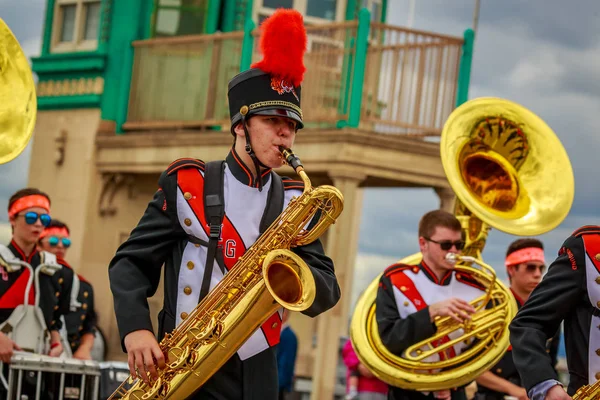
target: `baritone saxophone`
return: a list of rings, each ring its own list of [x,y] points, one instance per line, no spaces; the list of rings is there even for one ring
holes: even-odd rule
[[[159,344],[166,358],[166,368],[158,371],[158,379],[148,384],[140,379],[130,375],[111,396],[110,399],[184,399],[196,392],[241,346],[252,334],[263,323],[281,307],[294,311],[302,311],[308,309],[314,301],[316,289],[312,272],[306,263],[289,248],[308,244],[318,239],[339,216],[343,209],[343,196],[337,188],[325,185],[313,187],[300,161],[290,149],[280,148],[285,162],[293,168],[304,183],[304,191],[299,197],[293,198],[280,215],[237,262],[225,276],[174,331],[166,335]]]

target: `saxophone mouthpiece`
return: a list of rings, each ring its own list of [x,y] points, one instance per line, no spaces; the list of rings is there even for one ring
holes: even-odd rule
[[[282,146],[278,146],[281,152],[284,157],[286,163],[292,167],[296,172],[303,170],[303,166],[299,158],[295,155],[291,149],[288,149]]]

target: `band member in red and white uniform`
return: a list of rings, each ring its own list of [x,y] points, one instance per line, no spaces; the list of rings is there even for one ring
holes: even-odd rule
[[[1,246],[0,255],[4,261],[10,264],[10,260],[17,260],[29,264],[35,271],[40,265],[47,264],[55,265],[58,270],[52,275],[43,272],[39,272],[39,306],[43,313],[45,325],[51,334],[49,356],[59,356],[63,350],[60,340],[59,331],[61,327],[60,316],[70,312],[70,294],[73,278],[73,274],[67,268],[62,268],[53,255],[43,252],[39,252],[36,247],[39,237],[44,229],[51,221],[50,212],[50,200],[48,195],[35,188],[28,188],[17,191],[9,200],[8,214],[13,233],[12,240],[8,246]],[[0,323],[7,321],[18,305],[25,303],[25,292],[30,273],[27,268],[22,267],[12,272],[7,272],[6,268],[0,268]],[[6,334],[0,332],[0,360],[10,362],[13,350],[18,347]],[[29,293],[28,304],[34,304],[36,293],[33,284]],[[19,337],[13,339],[19,344]],[[23,349],[33,351],[34,349]]]
[[[380,280],[376,301],[376,317],[380,336],[383,343],[389,351],[400,357],[408,347],[433,336],[437,330],[434,320],[438,317],[449,316],[461,322],[476,310],[468,302],[483,294],[483,289],[467,276],[453,272],[453,265],[446,260],[446,255],[451,252],[458,255],[465,246],[460,223],[455,216],[442,210],[435,210],[427,213],[419,220],[418,241],[423,260],[417,265],[394,264],[386,269]],[[396,400],[431,399],[466,399],[465,388],[456,388],[430,393],[412,391],[390,386],[387,398]],[[462,344],[454,346],[444,353],[432,355],[437,362],[442,357],[452,357],[465,349]]]
[[[78,305],[76,310],[71,312],[65,316],[66,341],[74,358],[85,360],[92,360],[91,351],[94,345],[97,319],[94,304],[94,293],[92,285],[81,275],[76,275],[71,296],[76,298]],[[39,249],[55,254],[60,261],[62,265],[71,268],[69,264],[64,260],[71,243],[69,227],[64,223],[56,219],[52,219],[50,223],[41,234],[39,242]]]
[[[137,368],[145,381],[147,372],[156,377],[156,366],[164,367],[164,358],[153,332],[147,299],[157,290],[164,263],[164,306],[159,315],[158,340],[171,331],[192,312],[198,303],[219,281],[287,205],[293,196],[302,195],[303,183],[279,177],[272,169],[282,166],[280,147],[292,148],[297,131],[303,126],[300,104],[301,91],[300,85],[304,71],[303,58],[307,39],[301,14],[293,10],[279,9],[261,25],[261,48],[265,58],[232,79],[229,84],[229,99],[233,145],[224,162],[213,164],[190,158],[174,161],[160,177],[158,189],[140,221],[127,240],[118,250],[109,267],[110,281],[123,348],[127,352],[131,372],[135,377]],[[259,399],[274,400],[278,398],[276,347],[280,337],[281,313],[277,311],[241,347],[199,390],[194,399]],[[291,249],[310,266],[316,285],[316,299],[304,314],[313,317],[333,307],[341,297],[332,260],[325,255],[321,241],[317,241]],[[212,207],[224,209],[224,219],[207,218],[205,212]],[[218,180],[217,193],[206,195]]]
[[[540,282],[546,267],[544,253],[544,248],[542,242],[534,238],[522,238],[511,243],[507,250],[505,262],[510,284],[510,289],[514,296],[520,309]],[[527,400],[528,396],[515,365],[513,360],[512,349],[510,347],[501,360],[488,371],[477,377],[478,390],[476,400],[502,400],[508,395],[520,400]],[[560,332],[560,328],[553,337],[546,342],[546,351],[550,356],[553,366],[556,366]]]
[[[512,350],[514,361],[530,399],[535,400],[567,400],[582,386],[600,381],[600,226],[584,226],[574,232],[567,238],[558,252],[558,256],[550,266],[547,273],[510,324]],[[556,331],[564,320],[565,345],[570,378],[566,393],[553,366],[553,360],[546,351],[546,342]]]

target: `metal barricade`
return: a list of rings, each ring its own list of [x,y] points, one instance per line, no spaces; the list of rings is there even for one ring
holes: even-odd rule
[[[65,400],[69,399],[98,400],[101,373],[99,364],[94,361],[88,361],[50,357],[45,355],[17,352],[13,356],[9,365],[8,392],[8,400]]]

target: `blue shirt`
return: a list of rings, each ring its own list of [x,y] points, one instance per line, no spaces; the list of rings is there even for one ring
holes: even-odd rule
[[[296,335],[289,326],[285,326],[283,330],[281,331],[280,342],[277,347],[277,359],[278,369],[279,389],[288,392],[292,392],[292,387],[294,375],[295,363],[297,352],[297,339]]]

